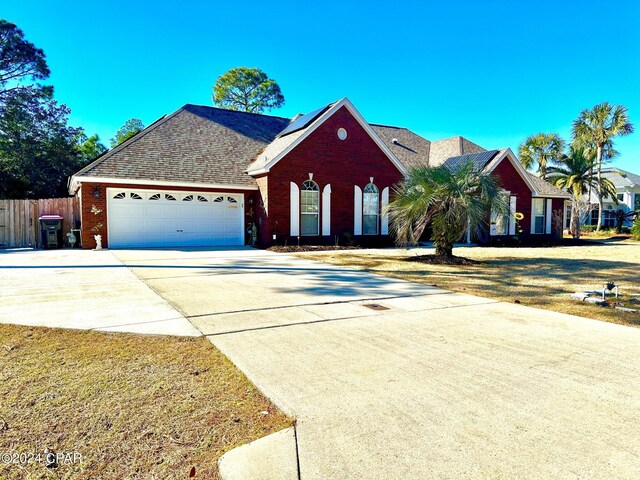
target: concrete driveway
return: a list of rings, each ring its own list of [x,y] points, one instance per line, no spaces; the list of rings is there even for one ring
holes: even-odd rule
[[[271,399],[296,418],[300,479],[357,479],[560,478],[565,479],[638,478],[640,463],[640,330],[446,291],[290,257],[247,249],[234,251],[115,251],[116,256],[203,332]]]
[[[110,251],[54,250],[49,251],[25,249],[21,250],[0,250],[0,323],[106,331],[189,336],[201,335],[195,327],[160,296],[154,292],[115,257]]]

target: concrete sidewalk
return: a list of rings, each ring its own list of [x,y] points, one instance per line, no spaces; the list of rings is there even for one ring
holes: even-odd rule
[[[265,394],[297,419],[297,437],[301,479],[306,480],[326,479],[493,478],[636,478],[640,469],[640,330],[566,315],[488,300],[268,252],[236,251],[141,251],[115,252],[120,258],[212,340]]]
[[[111,251],[63,250],[0,250],[0,280],[2,300],[0,304],[0,323],[106,331],[188,336],[201,335],[195,327],[160,296],[153,291],[116,258]]]

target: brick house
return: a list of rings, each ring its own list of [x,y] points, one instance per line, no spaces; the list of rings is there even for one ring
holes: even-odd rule
[[[239,245],[250,243],[252,233],[256,231],[258,244],[334,243],[348,235],[365,244],[389,243],[389,224],[384,208],[392,195],[393,188],[413,166],[446,164],[454,169],[457,163],[470,160],[499,176],[506,195],[510,196],[512,209],[524,213],[523,235],[548,235],[552,233],[551,219],[556,211],[561,216],[566,194],[524,170],[511,150],[486,150],[461,136],[431,142],[405,128],[369,124],[346,98],[309,113],[289,119],[187,104],[106,153],[71,177],[69,193],[80,196],[82,219],[82,244],[86,249],[95,246],[93,235],[102,234],[103,246],[112,248],[141,247]],[[490,233],[495,236],[515,234],[515,224],[508,218],[493,219]]]

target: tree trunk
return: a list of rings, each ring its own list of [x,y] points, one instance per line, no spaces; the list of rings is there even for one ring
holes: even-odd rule
[[[602,227],[603,205],[602,182],[602,174],[601,170],[602,164],[602,145],[598,145],[597,148],[596,158],[597,166],[598,197],[598,219],[597,224],[596,231],[600,231]]]
[[[580,201],[579,197],[574,197],[574,204],[571,210],[571,232],[574,239],[579,240],[581,231],[580,233],[581,228],[580,223],[580,213],[577,207],[578,201]]]
[[[436,255],[439,256],[449,258],[453,257],[453,253],[452,252],[453,246],[448,244],[444,245],[440,242],[436,242]]]

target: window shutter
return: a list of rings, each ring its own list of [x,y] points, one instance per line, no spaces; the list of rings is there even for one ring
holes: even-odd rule
[[[322,199],[322,235],[330,235],[331,233],[331,187],[329,183],[323,188]]]
[[[495,214],[493,213],[491,214],[490,231],[490,236],[495,236],[497,235],[496,222],[497,218]]]
[[[531,198],[531,213],[530,218],[531,216],[530,223],[530,234],[534,234],[535,232],[535,214],[534,216],[535,208],[535,198]]]
[[[388,235],[388,227],[389,223],[388,214],[386,211],[386,207],[388,206],[389,200],[389,187],[385,187],[382,192],[381,205],[381,235]]]
[[[545,233],[547,234],[551,234],[552,224],[552,199],[547,199],[546,202],[546,226]]]
[[[514,215],[516,212],[516,205],[517,197],[515,196],[511,196],[510,199],[510,207],[509,230],[509,235],[515,235],[516,233],[516,221],[514,217]]]
[[[360,187],[356,185],[354,188],[354,235],[362,235],[362,191]]]
[[[299,203],[300,199],[300,194],[298,185],[290,181],[290,236],[299,236],[300,231],[299,227],[300,217]]]

